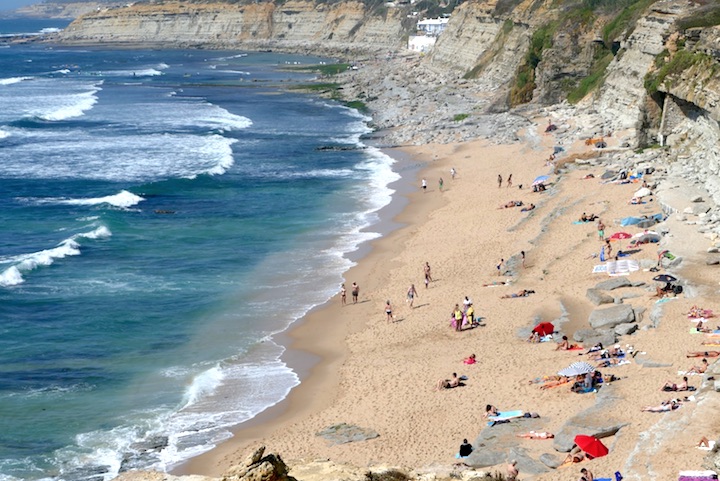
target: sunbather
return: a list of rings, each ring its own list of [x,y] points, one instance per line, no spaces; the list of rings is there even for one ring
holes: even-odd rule
[[[530,439],[549,439],[554,438],[554,434],[546,432],[528,431],[530,432],[516,434],[517,437],[525,438]]]
[[[701,374],[705,373],[708,367],[708,363],[707,359],[703,358],[700,365],[698,366],[694,366],[687,371],[688,374]]]
[[[556,387],[565,384],[569,383],[569,378],[562,376],[558,376],[558,380],[552,380],[545,382],[541,387],[540,385],[540,389],[548,389]]]
[[[646,406],[641,409],[642,412],[665,412],[672,411],[681,407],[681,404],[675,400],[672,400],[661,403],[659,406]]]
[[[528,290],[524,289],[516,293],[507,294],[500,297],[501,299],[509,298],[526,297],[535,292],[534,290]]]
[[[679,383],[673,383],[668,380],[661,389],[663,391],[686,391],[689,389],[687,376],[683,376],[683,382]]]
[[[585,459],[585,455],[579,447],[575,446],[568,454],[562,464],[571,463],[577,463],[581,462]]]
[[[694,352],[690,352],[685,356],[689,358],[694,357],[716,357],[720,356],[720,351],[698,351]]]
[[[506,203],[499,206],[498,209],[511,208],[517,207],[519,206],[523,206],[523,202],[521,201],[510,201]]]
[[[496,416],[500,415],[496,407],[492,405],[488,404],[486,407],[485,413],[482,416],[486,418],[492,416]]]
[[[466,364],[471,365],[469,364],[474,364],[478,361],[476,361],[476,356],[475,354],[471,354],[471,355],[463,360],[463,363]]]
[[[449,389],[460,386],[460,379],[455,372],[454,374],[453,372],[452,379],[443,379],[439,380],[436,386],[436,390]]]
[[[555,350],[568,350],[575,349],[577,346],[574,344],[570,344],[567,336],[563,336],[561,341],[558,345]]]
[[[522,208],[521,211],[521,212],[525,212],[533,210],[536,206],[535,205],[531,203],[531,204],[527,206]]]

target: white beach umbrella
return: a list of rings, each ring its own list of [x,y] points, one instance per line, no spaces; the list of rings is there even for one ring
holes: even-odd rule
[[[590,364],[586,362],[576,362],[558,372],[558,375],[569,377],[585,374],[595,371],[595,367]]]

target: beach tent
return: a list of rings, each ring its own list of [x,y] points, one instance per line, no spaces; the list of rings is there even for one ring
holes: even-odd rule
[[[636,226],[640,228],[648,228],[654,226],[658,221],[654,218],[650,218],[644,219],[637,223]]]
[[[637,191],[633,194],[633,197],[640,198],[652,195],[652,191],[650,189],[646,187],[642,187]]]
[[[548,335],[553,334],[554,330],[554,325],[549,322],[541,322],[533,328],[532,332],[537,333],[541,336],[545,336]]]
[[[609,453],[608,449],[600,440],[593,436],[579,434],[575,436],[574,442],[580,449],[593,458],[603,457]]]
[[[652,233],[648,232],[649,233],[644,233],[635,239],[636,244],[637,243],[648,243],[650,242],[655,243],[660,242],[661,238],[660,234],[656,233]]]
[[[634,225],[638,225],[643,221],[651,219],[657,222],[661,221],[663,218],[663,213],[659,213],[651,216],[639,217],[628,217],[621,219],[620,224],[622,226]],[[648,227],[650,226],[645,226]]]
[[[570,364],[570,366],[559,371],[558,370],[558,375],[563,376],[570,377],[589,373],[595,371],[595,367],[587,362],[579,362],[581,361]]]

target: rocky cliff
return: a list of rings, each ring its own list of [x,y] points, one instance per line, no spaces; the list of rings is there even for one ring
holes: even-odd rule
[[[207,3],[194,3],[173,1],[156,4],[139,4],[89,13],[76,20],[59,37],[64,43],[162,44],[180,46],[200,46],[222,48],[262,48],[269,47],[297,49],[304,46],[343,51],[352,49],[357,50],[398,49],[407,33],[403,21],[405,17],[401,10],[391,9],[376,13],[368,12],[361,3],[347,2],[340,4],[318,4],[307,1],[291,1],[281,4],[268,2],[243,5],[217,2]]]

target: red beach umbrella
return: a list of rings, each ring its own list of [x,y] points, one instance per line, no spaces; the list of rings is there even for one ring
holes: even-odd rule
[[[549,322],[542,322],[537,325],[533,328],[532,332],[537,333],[541,336],[551,335],[554,331],[554,325]]]
[[[577,435],[574,439],[575,444],[584,452],[594,458],[598,458],[607,455],[609,452],[608,448],[598,439],[593,436],[585,435]]]
[[[609,239],[612,240],[619,240],[631,238],[632,236],[631,234],[624,232],[617,232],[613,234],[612,234]]]

